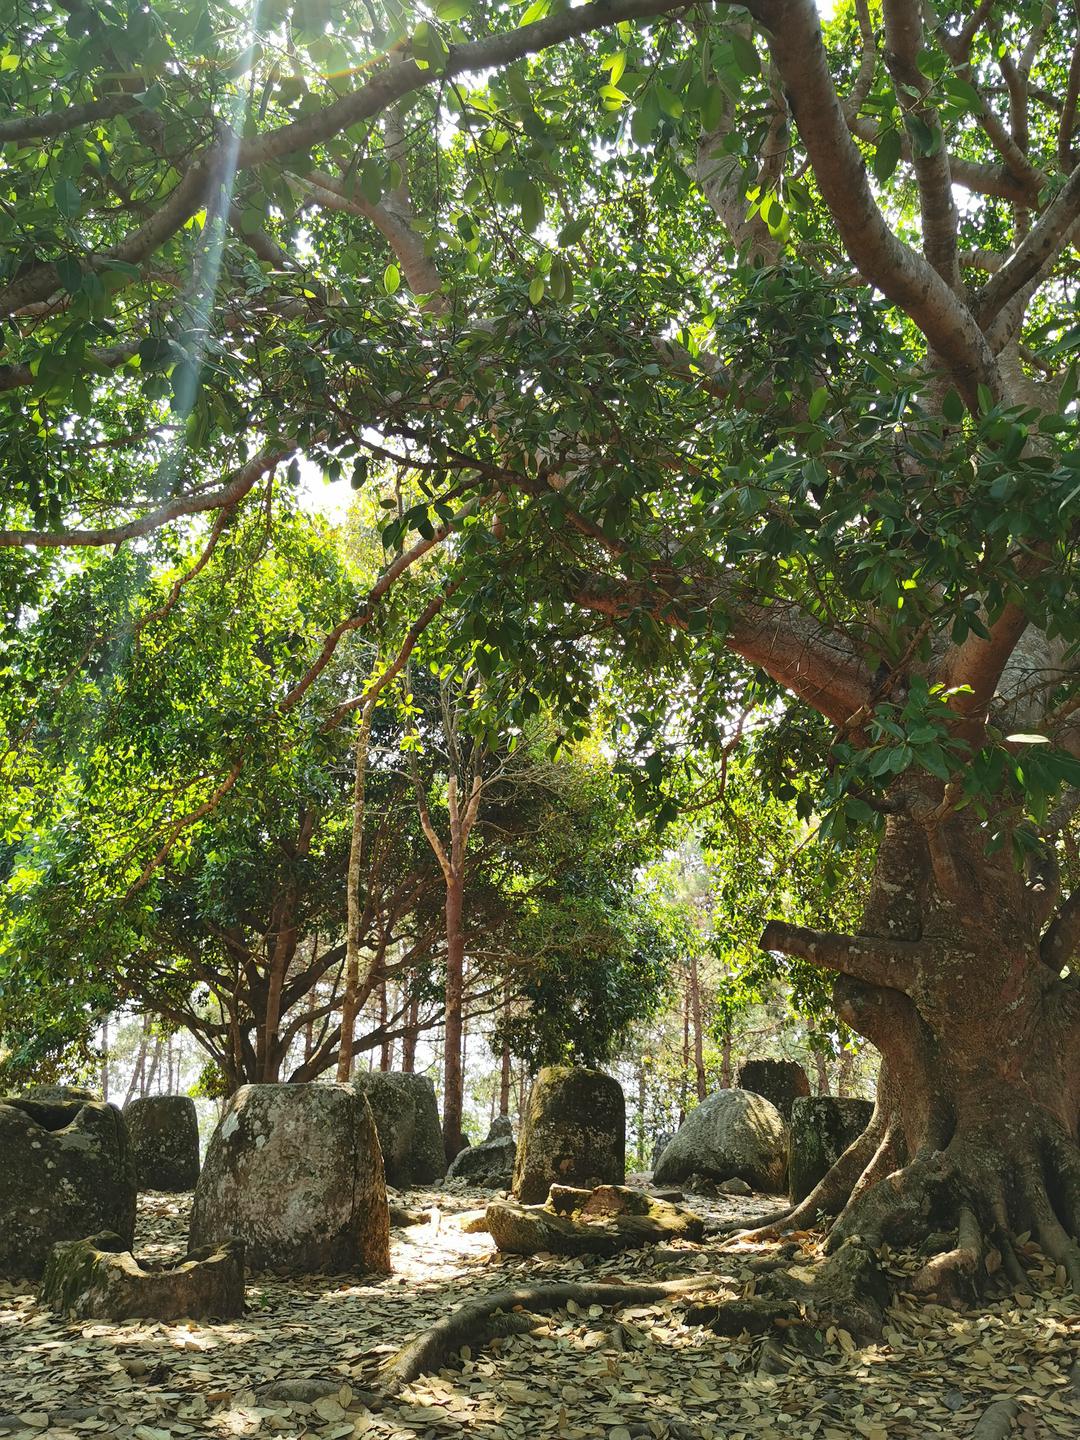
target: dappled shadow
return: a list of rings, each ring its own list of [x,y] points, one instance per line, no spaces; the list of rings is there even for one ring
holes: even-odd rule
[[[666,1246],[601,1261],[497,1256],[487,1234],[463,1234],[454,1213],[484,1203],[483,1192],[424,1192],[409,1203],[440,1207],[439,1221],[394,1232],[392,1276],[252,1277],[245,1318],[225,1324],[67,1323],[39,1307],[29,1286],[0,1286],[0,1413],[30,1417],[29,1434],[84,1419],[100,1433],[150,1436],[367,1435],[387,1440],[466,1433],[491,1440],[546,1434],[577,1440],[671,1433],[696,1437],[883,1437],[966,1434],[988,1401],[1004,1391],[1030,1396],[1039,1409],[1030,1437],[1076,1436],[1076,1423],[1064,1399],[1066,1367],[1080,1348],[1080,1304],[1048,1287],[1020,1304],[1012,1300],[965,1314],[904,1303],[890,1311],[883,1344],[857,1350],[844,1332],[828,1334],[817,1356],[782,1348],[770,1337],[726,1339],[684,1322],[682,1301],[543,1315],[533,1333],[496,1342],[438,1375],[421,1377],[374,1415],[365,1403],[379,1361],[461,1302],[510,1285],[580,1279],[654,1280],[716,1269],[747,1280],[749,1252],[718,1252],[708,1244]],[[161,1261],[182,1254],[186,1237],[186,1197],[142,1196],[136,1251]],[[296,1382],[315,1382],[316,1399],[281,1399]],[[726,1200],[703,1204],[718,1219]]]

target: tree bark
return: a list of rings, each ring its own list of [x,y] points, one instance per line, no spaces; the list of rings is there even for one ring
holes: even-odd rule
[[[883,1058],[876,1110],[870,1128],[785,1223],[790,1228],[821,1207],[840,1211],[829,1238],[832,1248],[856,1233],[871,1245],[911,1243],[937,1231],[956,1232],[956,1243],[924,1266],[920,1288],[971,1293],[999,1268],[1014,1281],[1024,1278],[1016,1236],[1027,1231],[1080,1289],[1080,986],[1057,973],[1039,954],[1046,909],[1040,891],[1013,865],[1010,845],[988,857],[985,831],[967,811],[920,824],[906,805],[886,823],[863,927],[858,936],[825,936],[773,922],[761,937],[764,948],[811,957],[839,972],[834,993],[839,1017],[878,1047]]]

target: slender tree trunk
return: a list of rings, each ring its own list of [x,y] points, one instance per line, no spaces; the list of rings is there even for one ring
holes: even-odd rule
[[[131,1101],[137,1090],[140,1096],[143,1092],[142,1083],[144,1075],[149,1032],[149,1020],[145,1014],[142,1018],[142,1026],[137,1053],[124,1102],[125,1106]]]
[[[315,1051],[315,1012],[317,1005],[317,988],[313,986],[309,994],[307,1016],[303,1034],[304,1061],[305,1065],[310,1061]]]
[[[388,1005],[387,984],[385,979],[380,982],[379,989],[379,1026],[382,1034],[379,1057],[379,1068],[382,1073],[388,1072],[392,1067],[392,1045],[387,1036],[388,1020]]]
[[[683,1124],[686,1114],[689,1090],[690,1048],[690,990],[689,973],[687,969],[684,981],[683,1006],[682,1063],[680,1083],[679,1125]]]
[[[414,1073],[416,1052],[419,1030],[419,998],[414,996],[409,1003],[405,1033],[402,1042],[402,1068],[405,1073]]]
[[[639,1059],[638,1070],[637,1120],[637,1158],[639,1168],[645,1168],[649,1164],[646,1155],[646,1127],[645,1122],[646,1100],[646,1069],[644,1055]]]
[[[850,1092],[854,1058],[851,1051],[846,1047],[841,1047],[837,1067],[837,1095],[842,1098],[848,1097]]]
[[[447,884],[445,906],[446,944],[447,948],[445,1002],[443,1098],[443,1135],[447,1159],[452,1159],[462,1147],[463,1081],[463,989],[465,940],[463,924],[464,878],[460,871],[455,871]]]
[[[733,1044],[732,1034],[729,1026],[723,1033],[721,1049],[721,1072],[720,1079],[721,1087],[727,1089],[732,1088],[734,1083]]]
[[[511,1089],[511,1055],[509,1045],[505,1038],[501,1047],[500,1066],[499,1115],[504,1116],[509,1115],[509,1109]],[[503,1016],[504,1024],[508,1023],[510,1015],[510,995],[509,986],[507,983],[504,987],[503,1002]]]
[[[103,1100],[107,1102],[109,1098],[109,1018],[107,1014],[103,1019],[102,1032],[101,1088]]]
[[[162,1056],[163,1048],[162,1038],[160,1034],[156,1037],[151,1057],[150,1067],[141,1090],[142,1097],[152,1094],[154,1082],[158,1072]]]
[[[827,1065],[823,1052],[819,1049],[815,1049],[813,1053],[817,1095],[822,1097],[829,1095],[829,1083]]]
[[[707,1082],[704,1061],[699,975],[696,953],[691,955],[689,972],[690,1004],[693,1032],[694,1066],[697,1098],[699,1102],[707,1097]]]
[[[345,978],[336,1081],[346,1084],[352,1073],[356,1021],[360,1005],[360,956],[363,907],[361,893],[366,776],[372,717],[375,706],[366,706],[363,711],[354,749],[355,764],[352,823],[346,887],[347,891],[347,912]]]

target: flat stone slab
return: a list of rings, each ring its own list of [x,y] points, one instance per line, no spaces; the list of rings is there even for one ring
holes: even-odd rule
[[[89,1238],[56,1244],[47,1262],[39,1298],[57,1312],[75,1319],[107,1319],[117,1321],[139,1318],[170,1322],[183,1318],[224,1320],[242,1315],[244,1308],[244,1246],[237,1240],[195,1251],[176,1263],[140,1262],[117,1235],[105,1232]]]
[[[697,1214],[625,1186],[603,1185],[591,1190],[553,1184],[546,1204],[539,1206],[527,1206],[508,1201],[493,1201],[486,1209],[487,1228],[500,1251],[522,1255],[544,1252],[573,1256],[589,1254],[608,1257],[626,1250],[679,1239],[698,1242],[704,1235],[704,1222]]]

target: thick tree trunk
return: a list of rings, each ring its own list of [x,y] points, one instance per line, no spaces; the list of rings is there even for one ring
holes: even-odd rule
[[[839,1213],[829,1238],[832,1248],[855,1233],[874,1244],[906,1243],[940,1231],[956,1233],[955,1245],[928,1263],[916,1283],[924,1290],[977,1289],[999,1268],[1015,1282],[1023,1279],[1014,1237],[1028,1231],[1080,1290],[1080,987],[1040,957],[1040,934],[1047,920],[1045,894],[1013,867],[1009,845],[992,857],[986,854],[986,833],[966,810],[927,830],[908,817],[891,816],[879,852],[872,892],[860,935],[846,938],[770,923],[761,943],[840,971],[834,995],[841,1019],[876,1044],[884,1057],[876,1109],[870,1128],[785,1222],[790,1228],[823,1209]]]

